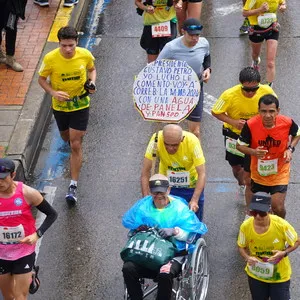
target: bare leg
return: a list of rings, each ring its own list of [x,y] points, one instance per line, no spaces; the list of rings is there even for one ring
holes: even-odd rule
[[[272,195],[271,194],[271,199],[272,209],[273,213],[281,217],[281,218],[285,218],[286,212],[284,203],[285,201],[286,193],[276,193]]]
[[[86,131],[81,131],[70,128],[69,132],[70,134],[70,142],[71,150],[70,163],[71,179],[77,181],[78,181],[80,171],[82,164],[82,156],[83,158],[82,150],[82,146],[83,136],[85,135]]]
[[[196,122],[188,120],[188,125],[189,131],[195,135],[200,141],[200,122]]]
[[[14,293],[15,297],[14,300],[27,300],[27,299],[29,292],[29,288],[32,275],[32,274],[30,271],[29,273],[23,274],[17,274],[13,275],[15,282]]]
[[[198,2],[194,3],[193,2],[189,2],[187,6],[187,17],[190,18],[195,18],[200,20],[202,9],[202,2]]]
[[[69,133],[69,128],[68,130],[62,131],[60,131],[61,138],[66,142],[69,142],[70,138]]]
[[[178,22],[178,31],[180,34],[181,35],[183,34],[181,30],[183,26],[183,23],[187,17],[187,4],[188,6],[187,2],[183,2],[182,9],[177,11],[176,10],[176,14]]]
[[[253,194],[251,190],[251,179],[250,172],[244,171],[244,180],[246,187],[245,192],[246,208],[246,213],[248,213],[249,206],[251,202],[252,196]]]
[[[255,43],[251,42],[252,52],[252,59],[256,61],[258,60],[258,58],[260,55],[262,44],[263,43]]]
[[[277,51],[278,41],[276,40],[271,40],[271,39],[266,41],[267,45],[267,73],[266,78],[267,76],[267,82],[270,83],[274,81],[275,77],[275,62]]]
[[[8,273],[6,274],[0,275],[0,289],[4,298],[4,300],[14,300],[14,295],[13,291],[14,287],[14,280],[13,275],[12,275]]]
[[[148,63],[150,63],[156,60],[158,56],[159,55],[147,54]]]
[[[238,185],[245,185],[244,180],[244,171],[243,167],[240,166],[242,165],[238,165],[234,166],[230,166],[232,167],[232,171],[234,176],[237,180],[238,181]]]

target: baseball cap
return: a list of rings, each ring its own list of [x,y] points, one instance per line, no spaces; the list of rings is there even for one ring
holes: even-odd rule
[[[183,26],[182,28],[190,34],[200,34],[200,33],[203,28],[203,27],[198,19],[193,18],[189,18],[184,21]]]
[[[252,197],[251,202],[249,208],[250,210],[254,210],[258,211],[267,212],[270,210],[271,202],[271,196],[268,194],[264,192],[256,192]]]
[[[5,178],[12,172],[14,172],[15,168],[15,165],[13,161],[7,158],[0,158],[0,179],[4,179]]]
[[[167,192],[169,185],[169,181],[167,180],[155,179],[157,180],[151,180],[149,181],[149,185],[151,193],[163,192],[163,193]]]

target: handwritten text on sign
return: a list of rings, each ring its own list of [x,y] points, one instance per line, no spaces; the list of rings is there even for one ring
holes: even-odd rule
[[[194,108],[199,99],[200,89],[200,85],[199,80],[196,74],[190,66],[186,62],[173,60],[158,60],[147,65],[138,75],[133,86],[133,93],[135,105],[145,120],[148,120],[164,122],[179,122],[186,118]]]

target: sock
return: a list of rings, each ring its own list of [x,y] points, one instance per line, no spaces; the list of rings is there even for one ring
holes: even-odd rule
[[[72,185],[77,187],[77,181],[73,180],[71,180],[70,185],[71,186]]]

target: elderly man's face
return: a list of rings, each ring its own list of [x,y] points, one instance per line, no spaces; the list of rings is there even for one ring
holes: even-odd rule
[[[152,193],[151,191],[151,194],[153,198],[154,203],[157,208],[163,208],[168,205],[169,201],[168,197],[169,193],[169,189],[168,191],[164,193],[162,192]]]
[[[177,151],[179,147],[182,140],[182,137],[174,136],[167,134],[165,135],[164,136],[164,145],[166,149],[169,154],[175,154]]]

